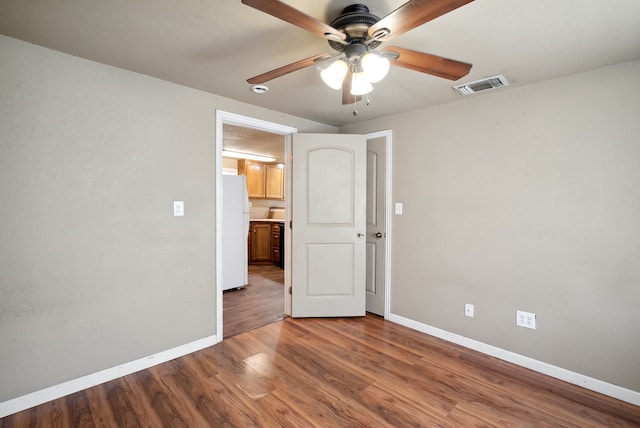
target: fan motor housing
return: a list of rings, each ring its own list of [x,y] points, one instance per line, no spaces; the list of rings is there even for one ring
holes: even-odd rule
[[[363,4],[354,4],[344,8],[341,15],[329,24],[334,28],[347,34],[346,42],[362,42],[370,38],[367,33],[369,28],[381,19],[370,12],[368,7]],[[329,45],[335,50],[340,52],[344,52],[348,46],[332,40],[328,40]],[[368,45],[372,50],[381,44],[381,41],[373,41]]]

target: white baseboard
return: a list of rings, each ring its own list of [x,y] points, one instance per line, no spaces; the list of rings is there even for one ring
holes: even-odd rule
[[[205,338],[126,363],[62,383],[0,403],[0,418],[28,409],[35,406],[118,378],[171,360],[211,346],[218,343],[217,335],[213,335]]]
[[[388,320],[407,327],[439,338],[474,350],[529,369],[564,381],[635,405],[640,406],[640,392],[631,390],[593,378],[558,367],[487,344],[452,333],[391,313]]]

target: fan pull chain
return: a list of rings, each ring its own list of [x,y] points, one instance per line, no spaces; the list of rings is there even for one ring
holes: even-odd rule
[[[366,97],[365,102],[366,106],[369,106],[370,104],[370,100],[368,94],[366,94]],[[355,118],[358,114],[358,110],[356,109],[354,109],[353,113],[352,113]],[[357,105],[358,100],[356,96],[354,105],[355,104]]]

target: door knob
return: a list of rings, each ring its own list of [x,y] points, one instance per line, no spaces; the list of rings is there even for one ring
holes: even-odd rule
[[[382,233],[378,232],[372,235],[377,239],[379,239],[383,236]]]
[[[365,236],[363,233],[359,232],[357,235],[357,237],[362,238]]]

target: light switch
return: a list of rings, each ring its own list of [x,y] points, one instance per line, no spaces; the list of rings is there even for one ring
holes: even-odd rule
[[[403,213],[403,203],[396,203],[395,206],[395,214],[398,215],[402,215]]]
[[[184,216],[184,201],[174,201],[173,205],[174,215],[175,216]]]

